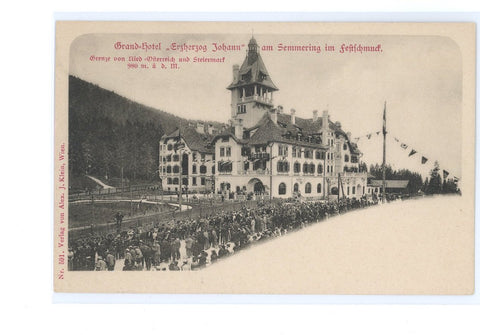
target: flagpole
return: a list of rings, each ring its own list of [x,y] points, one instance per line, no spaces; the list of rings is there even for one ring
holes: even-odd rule
[[[382,174],[382,194],[383,192],[382,202],[385,203],[386,199],[386,132],[386,101],[384,102],[383,123],[383,153]]]

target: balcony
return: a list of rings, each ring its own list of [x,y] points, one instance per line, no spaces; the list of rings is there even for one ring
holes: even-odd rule
[[[251,102],[253,101],[262,103],[267,104],[273,106],[273,100],[268,98],[257,95],[253,95],[251,96],[243,97],[239,100],[242,102]]]

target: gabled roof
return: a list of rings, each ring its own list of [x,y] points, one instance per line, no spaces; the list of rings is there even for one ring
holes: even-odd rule
[[[409,180],[386,180],[386,188],[396,188],[403,189],[407,187],[409,182]],[[381,180],[371,180],[369,184],[369,186],[376,187],[382,187],[383,185],[383,181]]]
[[[185,142],[189,149],[193,151],[197,151],[203,153],[212,154],[214,153],[214,149],[210,144],[214,136],[207,133],[202,134],[198,132],[192,127],[182,127],[181,129],[177,129],[168,135],[164,135],[161,140],[166,140],[179,137],[179,134]]]
[[[296,136],[300,129],[294,128],[298,130],[294,133],[292,132],[294,125],[287,126],[289,125],[284,126],[274,123],[273,121],[267,113],[265,113],[261,120],[258,123],[256,127],[250,129],[256,129],[253,135],[248,140],[248,144],[257,145],[265,145],[273,142],[291,144],[301,146],[314,148],[319,149],[326,149],[326,147],[320,143],[311,142],[303,140],[297,140]],[[287,136],[289,132],[291,136]]]
[[[252,38],[249,44],[249,48],[252,44],[255,48],[255,51],[249,51],[242,65],[239,70],[238,78],[237,78],[226,88],[231,90],[231,89],[254,83],[260,84],[269,88],[275,91],[279,89],[276,86],[273,82],[268,72],[260,54],[257,50],[258,46],[255,39]],[[244,75],[247,78],[243,79]]]

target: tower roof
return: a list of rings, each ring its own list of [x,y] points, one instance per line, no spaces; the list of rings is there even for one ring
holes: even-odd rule
[[[256,83],[262,85],[271,89],[277,92],[278,89],[271,79],[269,74],[258,50],[258,45],[254,37],[252,37],[248,45],[249,49],[244,61],[240,68],[239,73],[235,80],[226,88],[230,90],[235,88],[244,86]]]

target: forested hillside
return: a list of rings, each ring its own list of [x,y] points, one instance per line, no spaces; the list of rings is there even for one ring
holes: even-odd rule
[[[120,177],[122,166],[124,177],[133,180],[153,180],[158,166],[158,147],[161,136],[174,130],[178,127],[187,125],[190,121],[159,110],[136,103],[117,94],[70,75],[69,82],[69,162],[71,177],[89,174],[107,178]]]

